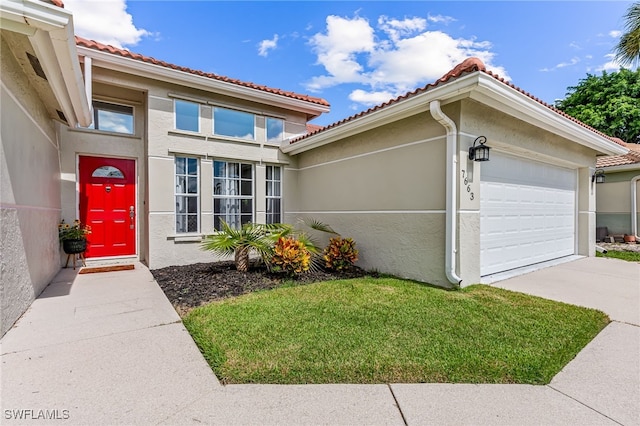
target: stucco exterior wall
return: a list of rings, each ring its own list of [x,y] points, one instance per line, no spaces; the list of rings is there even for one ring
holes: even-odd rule
[[[355,238],[361,253],[359,266],[443,286],[451,286],[445,275],[445,198],[446,142],[444,129],[425,109],[424,113],[295,155],[297,163],[289,172],[296,175],[297,206],[288,214],[314,217],[330,224],[341,234]],[[576,254],[593,255],[595,251],[595,191],[589,180],[595,163],[595,152],[551,133],[512,118],[505,114],[468,99],[443,106],[443,110],[457,125],[456,200],[458,208],[454,220],[457,232],[455,261],[456,271],[464,286],[480,282],[480,180],[484,164],[468,160],[468,149],[478,135],[485,135],[492,150],[575,169],[579,180],[576,190]]]
[[[31,86],[3,40],[0,49],[0,73],[1,77],[0,110],[1,149],[0,154],[0,251],[1,255],[0,278],[1,311],[0,322],[0,335],[4,335],[47,285],[59,270],[59,247],[57,227],[60,217],[60,202],[58,150],[58,140],[53,123],[40,99]]]
[[[595,189],[590,179],[595,167],[596,151],[567,140],[552,133],[512,118],[503,113],[471,100],[463,100],[461,104],[461,119],[459,129],[462,135],[460,142],[460,164],[465,165],[468,150],[477,135],[487,136],[487,145],[493,148],[493,152],[501,152],[519,156],[528,159],[545,162],[568,168],[575,169],[578,175],[576,193],[576,254],[587,256],[595,256]],[[465,273],[474,279],[479,276],[479,272],[470,270]],[[479,203],[477,207],[471,206],[471,210],[479,212]]]
[[[146,97],[143,91],[135,87],[125,87],[97,82],[93,84],[93,98],[99,100],[105,100],[112,103],[134,106],[134,135],[114,133],[88,129],[74,129],[59,125],[61,151],[60,162],[62,180],[61,184],[62,218],[69,224],[79,217],[79,180],[78,169],[80,156],[90,156],[132,159],[136,161],[137,178],[136,207],[137,253],[136,258],[142,261],[146,261],[147,240],[143,231],[146,227],[146,214],[139,214],[145,211],[146,164],[145,151],[146,117]],[[66,261],[66,255],[61,254],[60,263]],[[93,72],[100,76],[99,68]],[[121,85],[122,81],[113,81]]]
[[[604,183],[596,185],[597,196],[596,209],[596,227],[607,227],[609,234],[621,235],[622,234],[631,234],[632,229],[631,218],[631,180],[635,177],[640,175],[640,166],[637,169],[614,172],[606,171],[606,179]],[[640,180],[635,183],[636,197],[636,208],[638,225],[640,226]]]
[[[298,203],[295,209],[288,212],[292,221],[297,216],[314,218],[329,224],[342,235],[354,238],[360,252],[358,266],[403,277],[448,287],[444,272],[445,212],[445,147],[444,130],[426,111],[421,114],[296,155],[297,167],[291,173],[297,175],[297,194],[294,198]]]
[[[297,184],[292,181],[293,177],[287,170],[292,160],[280,151],[278,144],[266,142],[265,117],[281,118],[284,122],[285,137],[303,133],[306,127],[306,115],[295,112],[189,88],[147,80],[143,85],[148,91],[148,151],[147,156],[149,180],[148,190],[149,244],[148,264],[152,269],[175,265],[218,260],[212,253],[201,250],[200,246],[203,236],[213,233],[213,164],[214,160],[238,161],[252,164],[254,176],[254,222],[264,224],[266,216],[266,165],[282,166],[283,211],[290,208],[292,190]],[[175,156],[197,158],[200,178],[199,195],[200,227],[199,232],[178,235],[175,228]],[[255,114],[255,140],[244,140],[213,135],[213,106],[236,109]],[[190,132],[175,129],[174,99],[197,101],[200,105],[200,132]]]

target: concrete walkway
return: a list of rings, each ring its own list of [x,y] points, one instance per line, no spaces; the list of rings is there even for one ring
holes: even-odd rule
[[[14,327],[1,340],[1,424],[347,424],[351,425],[436,424],[474,425],[553,424],[640,424],[640,265],[607,259],[583,259],[494,284],[501,287],[602,309],[615,320],[546,386],[510,385],[399,384],[387,385],[220,385],[202,357],[171,306],[147,269],[138,263],[135,270],[81,275],[70,269],[63,270]]]

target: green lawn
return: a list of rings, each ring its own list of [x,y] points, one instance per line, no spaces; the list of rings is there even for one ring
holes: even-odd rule
[[[640,262],[640,252],[624,251],[607,251],[607,253],[605,254],[596,251],[596,256],[599,257],[614,258],[634,262]]]
[[[477,285],[458,291],[448,291],[394,278],[363,278],[288,287],[246,295],[197,308],[184,318],[184,322],[219,379],[224,383],[386,383],[409,382],[497,383],[545,384],[606,326],[610,319],[601,312],[546,300],[487,286]]]

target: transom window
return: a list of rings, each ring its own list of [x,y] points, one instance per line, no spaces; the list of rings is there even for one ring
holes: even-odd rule
[[[175,119],[175,128],[179,130],[183,130],[195,132],[200,132],[199,125],[200,106],[197,103],[174,99]]]
[[[231,227],[235,229],[240,229],[242,225],[253,221],[253,166],[247,163],[220,161],[214,161],[213,168],[214,166],[213,198],[214,206],[214,230],[222,230],[221,221],[222,219]]]
[[[267,142],[272,143],[280,143],[284,138],[284,124],[283,120],[269,117],[266,117],[266,130]]]
[[[255,140],[255,118],[254,114],[218,107],[213,107],[213,133],[216,135],[225,136],[243,139]]]
[[[176,218],[176,233],[191,233],[199,231],[199,216],[198,212],[199,198],[199,178],[198,161],[196,158],[182,157],[175,157],[175,178],[176,184],[175,188]]]
[[[111,178],[124,179],[124,175],[120,170],[113,166],[102,166],[95,169],[92,173],[92,177],[102,177]]]
[[[92,104],[93,106],[93,123],[89,128],[103,131],[128,134],[134,134],[134,110],[132,106],[120,105],[94,100]]]
[[[266,224],[281,223],[281,167],[277,166],[266,166]]]

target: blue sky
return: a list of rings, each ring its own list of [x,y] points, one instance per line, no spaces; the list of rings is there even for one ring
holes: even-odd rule
[[[624,28],[623,16],[632,1],[508,1],[411,1],[256,1],[183,1],[65,0],[65,7],[73,12],[76,34],[169,62],[246,81],[320,97],[330,102],[332,111],[315,120],[316,124],[329,124],[436,80],[468,56],[479,56],[490,69],[546,102],[564,98],[568,88],[588,75],[619,69],[610,54]]]

